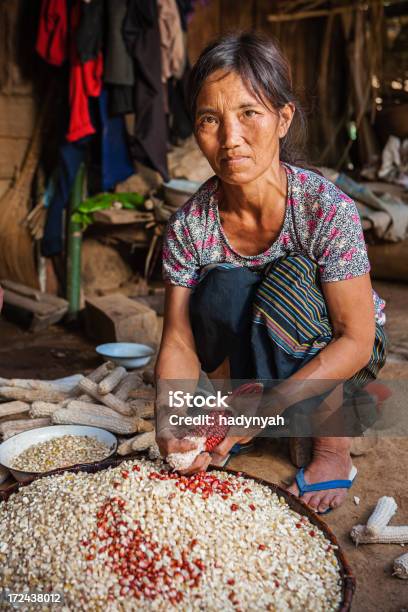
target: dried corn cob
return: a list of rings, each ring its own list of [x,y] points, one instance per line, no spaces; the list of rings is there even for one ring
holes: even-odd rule
[[[52,403],[48,402],[36,401],[31,405],[30,412],[30,417],[34,418],[37,417],[44,417],[51,416],[57,409],[62,408],[65,402],[59,403]],[[64,401],[69,401],[68,399]]]
[[[109,374],[109,372],[113,370],[115,368],[115,364],[114,363],[110,361],[106,361],[100,366],[94,370],[94,371],[87,375],[87,379],[88,378],[94,382],[98,383]]]
[[[63,408],[67,407],[69,403],[75,399],[75,400],[84,402],[93,403],[94,399],[88,395],[86,394],[75,395],[77,394],[70,396],[63,401],[58,403],[60,404],[58,405],[62,408]]]
[[[46,426],[50,425],[50,418],[38,418],[34,419],[25,419],[9,421],[0,424],[0,433],[3,437],[4,441],[5,440],[15,435],[24,431]]]
[[[142,384],[142,380],[140,374],[136,372],[131,372],[121,381],[114,394],[117,398],[123,401],[127,400],[131,393],[133,391]]]
[[[123,379],[127,376],[127,370],[123,367],[119,366],[110,372],[98,385],[98,391],[101,395],[105,395],[109,393],[114,390]]]
[[[131,408],[124,402],[120,400],[110,393],[102,395],[98,392],[98,388],[97,384],[87,378],[85,378],[80,382],[80,386],[83,391],[107,406],[113,410],[123,415],[131,415]]]
[[[399,578],[404,579],[408,579],[408,552],[399,557],[394,560],[393,567],[393,574]]]
[[[0,404],[0,417],[9,416],[26,412],[30,409],[30,404],[20,401],[13,401]]]
[[[115,366],[113,362],[107,361],[93,371],[89,374],[87,376],[88,379],[96,383],[98,383],[102,380],[108,375],[110,371],[114,369]],[[77,385],[70,395],[72,399],[73,398],[79,399],[81,395],[81,401],[87,401],[83,399],[83,393],[81,389],[77,383]]]
[[[363,544],[392,543],[408,543],[408,526],[386,526],[378,535],[371,535],[366,532],[366,526],[362,525],[357,525],[352,528],[350,536],[357,545],[361,543]]]
[[[155,383],[154,375],[154,371],[152,368],[148,368],[142,372],[142,378],[145,383],[150,385],[154,385]]]
[[[369,518],[366,525],[366,532],[368,535],[375,536],[381,533],[397,510],[397,505],[393,497],[384,496],[379,499],[373,512]]]
[[[154,401],[137,400],[133,400],[127,403],[131,408],[133,414],[142,418],[148,418],[146,419],[154,418]]]
[[[153,429],[152,431],[144,433],[138,435],[123,441],[118,448],[118,454],[122,455],[126,455],[131,453],[135,451],[141,451],[146,450],[152,446],[155,441],[155,432]]]
[[[132,451],[141,451],[146,450],[154,444],[155,440],[155,430],[153,429],[152,431],[146,432],[140,435],[133,439],[132,446]]]
[[[23,379],[3,379],[5,378],[0,379],[0,385],[7,387],[17,387],[21,389],[52,391],[58,391],[62,393],[68,393],[74,390],[82,376],[81,374],[74,375],[54,380]]]
[[[0,466],[0,484],[4,483],[7,479],[9,477],[10,473],[8,469],[1,465]]]
[[[58,402],[67,398],[67,394],[60,391],[40,389],[27,389],[16,387],[0,387],[0,396],[14,400],[17,400],[25,402],[43,401]]]
[[[60,409],[54,412],[52,419],[53,423],[64,424],[73,424],[93,426],[104,428],[114,433],[123,434],[140,433],[153,430],[153,425],[146,421],[137,417],[127,417],[119,414],[115,411],[105,406],[72,400],[66,408]]]
[[[144,386],[137,389],[134,389],[128,393],[130,394],[128,395],[129,399],[141,399],[147,401],[155,401],[155,395],[156,397],[155,389],[145,385]]]

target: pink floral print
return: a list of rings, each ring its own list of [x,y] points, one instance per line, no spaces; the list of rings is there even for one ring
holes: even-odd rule
[[[222,227],[218,209],[220,179],[215,176],[205,182],[186,204],[176,211],[169,221],[164,239],[163,252],[163,275],[165,280],[174,285],[193,287],[198,283],[201,269],[206,265],[227,262],[256,269],[263,268],[269,263],[290,253],[301,253],[317,263],[322,283],[345,280],[368,273],[370,269],[360,220],[355,203],[332,183],[317,173],[287,164],[282,164],[287,173],[288,185],[287,203],[285,217],[279,236],[264,252],[251,256],[240,254],[232,246]],[[374,299],[377,321],[386,320],[383,311],[385,302],[374,293]]]

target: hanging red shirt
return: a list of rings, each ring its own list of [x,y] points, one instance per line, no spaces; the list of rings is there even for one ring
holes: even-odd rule
[[[70,66],[69,99],[70,109],[70,120],[66,138],[70,143],[96,132],[91,120],[89,110],[88,96],[98,97],[102,89],[103,57],[101,51],[96,59],[92,59],[82,64],[79,58],[76,43],[76,31],[80,22],[81,12],[81,0],[76,0],[72,7],[70,17],[70,29],[68,42],[68,31],[67,8],[66,0],[43,0],[41,9],[36,48],[37,52],[48,62],[54,65],[61,65],[69,56]]]

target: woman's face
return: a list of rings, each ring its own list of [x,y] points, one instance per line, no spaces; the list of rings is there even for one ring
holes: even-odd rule
[[[240,76],[234,72],[216,71],[207,78],[198,94],[195,122],[195,133],[198,144],[216,174],[227,183],[236,184],[244,184],[254,181],[270,169],[274,160],[279,160],[279,140],[287,133],[294,113],[293,104],[288,104],[279,111],[265,107],[246,86]]]

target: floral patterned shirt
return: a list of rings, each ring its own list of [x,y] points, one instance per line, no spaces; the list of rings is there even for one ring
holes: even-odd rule
[[[163,277],[170,284],[193,288],[199,282],[201,269],[206,265],[226,262],[251,268],[258,269],[291,252],[301,253],[317,263],[322,283],[348,279],[368,273],[370,269],[360,218],[354,201],[332,183],[317,173],[284,163],[288,186],[285,216],[280,234],[267,250],[257,255],[243,255],[234,250],[223,230],[218,209],[219,179],[215,176],[206,181],[200,188],[169,220],[163,246]],[[373,292],[376,320],[381,324],[385,323],[384,307],[386,303]]]

